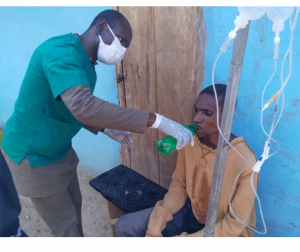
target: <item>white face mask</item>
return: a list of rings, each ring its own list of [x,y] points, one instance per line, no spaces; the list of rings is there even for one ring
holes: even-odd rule
[[[111,45],[108,45],[104,43],[100,35],[99,36],[100,41],[97,55],[97,59],[101,62],[108,65],[116,64],[118,62],[122,60],[125,54],[126,50],[126,48],[122,46],[119,40],[115,35],[107,23],[107,26],[114,37],[114,39]]]

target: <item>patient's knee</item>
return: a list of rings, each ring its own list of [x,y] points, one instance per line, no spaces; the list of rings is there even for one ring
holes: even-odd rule
[[[122,215],[118,220],[115,225],[116,229],[116,236],[119,237],[124,237],[131,236],[128,231],[131,229],[130,224],[130,223],[129,219],[127,215]]]

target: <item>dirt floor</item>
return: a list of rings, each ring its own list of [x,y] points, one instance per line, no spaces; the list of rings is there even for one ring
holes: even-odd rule
[[[109,219],[108,211],[106,201],[100,194],[88,185],[89,180],[83,178],[79,178],[79,181],[83,199],[82,216],[84,236],[89,237],[112,237],[112,231]],[[20,199],[22,207],[22,211],[19,217],[21,227],[29,236],[34,237],[47,237],[51,236],[50,232],[48,228],[44,222],[39,216],[36,211],[29,198],[24,197],[20,196]]]

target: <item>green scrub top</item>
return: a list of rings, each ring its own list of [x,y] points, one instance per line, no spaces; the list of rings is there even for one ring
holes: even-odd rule
[[[96,74],[94,65],[91,62],[85,49],[79,39],[71,33],[69,34],[51,38],[43,43],[34,51],[20,89],[19,96],[15,104],[14,111],[7,123],[6,127],[2,140],[2,147],[9,157],[14,161],[19,164],[26,155],[30,163],[31,167],[40,166],[54,163],[64,158],[69,151],[72,145],[71,140],[78,132],[82,128],[83,124],[76,119],[67,108],[61,99],[60,94],[72,87],[79,85],[85,85],[89,87],[94,91],[96,80]]]

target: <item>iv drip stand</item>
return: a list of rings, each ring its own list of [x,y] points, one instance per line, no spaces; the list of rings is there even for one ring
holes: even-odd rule
[[[228,142],[231,134],[232,124],[237,96],[240,80],[246,46],[250,23],[250,20],[249,23],[245,28],[238,31],[234,43],[233,51],[231,61],[224,107],[223,110],[221,125],[221,130]],[[224,140],[221,135],[219,135],[216,158],[215,162],[214,171],[211,188],[207,215],[206,222],[204,230],[204,237],[213,237],[216,221],[222,185],[225,166],[227,157],[228,145]]]

